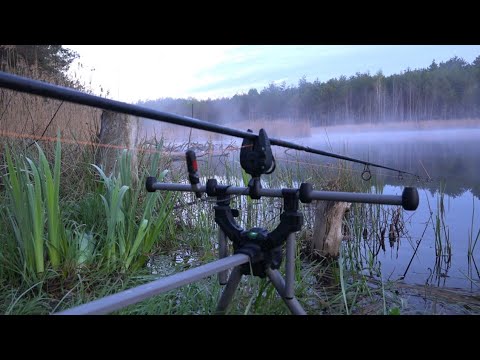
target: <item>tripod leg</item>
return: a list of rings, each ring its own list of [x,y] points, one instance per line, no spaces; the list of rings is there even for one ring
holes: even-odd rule
[[[242,274],[239,267],[235,267],[232,271],[229,278],[225,288],[217,305],[216,314],[224,314],[229,305],[238,286],[242,276]]]
[[[286,253],[285,288],[285,298],[290,299],[294,298],[294,292],[295,270],[295,233],[290,233],[287,238],[286,245]]]
[[[285,283],[281,275],[277,270],[273,270],[269,268],[266,271],[268,277],[269,277],[277,291],[280,295],[290,310],[294,315],[306,315],[305,311],[295,297],[289,299],[285,297]]]
[[[226,237],[224,232],[219,228],[218,231],[219,256],[219,260],[228,256],[228,249]],[[221,271],[218,275],[219,284],[221,285],[225,285],[227,283],[228,271],[229,270]]]

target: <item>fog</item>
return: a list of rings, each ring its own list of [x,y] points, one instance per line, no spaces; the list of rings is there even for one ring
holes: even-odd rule
[[[369,126],[308,127],[304,124],[296,124],[278,120],[263,122],[246,122],[230,125],[241,130],[265,128],[269,137],[290,141],[297,144],[321,150],[348,156],[402,170],[419,175],[422,180],[434,180],[429,182],[422,181],[420,185],[433,191],[437,190],[441,181],[446,183],[446,194],[456,196],[467,190],[471,190],[476,197],[480,197],[480,175],[478,153],[480,153],[480,122],[470,121],[457,122],[457,127],[440,128],[437,123],[408,124],[403,126],[387,127]],[[158,138],[163,136],[166,143],[182,144],[189,141],[198,143],[210,141],[217,146],[233,144],[239,147],[243,139],[183,127],[146,120],[143,130],[144,136],[151,137],[155,133]],[[413,178],[399,180],[396,173],[378,169],[371,167],[372,173],[385,174],[383,181],[391,185],[400,185],[406,181],[413,182]],[[301,152],[297,152],[296,157],[313,164],[331,163],[335,159]],[[274,145],[273,150],[281,154],[286,150]],[[358,169],[361,165],[353,165]]]

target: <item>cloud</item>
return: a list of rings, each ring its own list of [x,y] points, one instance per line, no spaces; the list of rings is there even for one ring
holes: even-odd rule
[[[166,97],[187,97],[189,90],[192,86],[199,86],[203,83],[217,81],[219,77],[207,73],[202,76],[197,76],[201,69],[212,68],[228,59],[228,50],[235,48],[237,46],[172,46],[129,46],[109,45],[81,46],[65,45],[80,53],[81,57],[80,61],[86,65],[83,69],[73,68],[80,74],[86,83],[91,83],[95,90],[101,85],[111,91],[111,97],[124,101],[135,101],[139,99]],[[90,71],[93,67],[95,71]]]
[[[409,68],[427,67],[435,57],[437,61],[444,61],[456,55],[471,61],[480,53],[480,46],[424,46],[390,45],[383,46],[369,45],[263,45],[202,45],[182,46],[174,45],[158,46],[106,45],[82,46],[64,45],[81,53],[81,62],[87,65],[82,69],[74,68],[86,83],[91,83],[96,93],[101,86],[110,91],[109,98],[130,102],[165,97],[183,98],[194,97],[201,99],[231,96],[237,93],[247,92],[251,87],[260,91],[271,82],[277,79],[284,79],[288,85],[296,85],[302,76],[306,76],[308,81],[320,80],[325,81],[342,75],[351,76],[358,72],[367,72],[374,73],[381,69],[387,76]]]

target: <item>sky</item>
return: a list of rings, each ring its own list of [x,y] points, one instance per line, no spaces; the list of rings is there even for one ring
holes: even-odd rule
[[[278,84],[285,81],[287,85],[297,85],[299,79],[305,76],[310,83],[317,79],[323,82],[344,75],[348,77],[360,73],[370,72],[372,75],[381,70],[386,76],[404,71],[408,69],[427,68],[434,60],[438,63],[457,56],[470,63],[480,54],[480,45],[63,45],[79,53],[80,58],[72,64],[70,71],[72,76],[79,78],[83,84],[89,84],[95,94],[105,96],[108,90],[108,98],[134,104],[140,100],[154,100],[165,97],[180,98],[212,99],[246,93],[254,87],[259,91],[273,82]]]

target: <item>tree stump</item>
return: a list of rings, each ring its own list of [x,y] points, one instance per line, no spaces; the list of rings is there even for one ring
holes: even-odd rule
[[[99,138],[99,142],[101,145],[96,157],[96,164],[102,167],[107,177],[113,173],[118,174],[119,162],[121,152],[125,149],[129,150],[131,154],[131,169],[132,179],[134,182],[138,181],[138,161],[136,148],[139,140],[139,118],[134,116],[104,110],[101,116],[101,120]]]
[[[312,254],[320,254],[321,256],[338,258],[341,242],[345,236],[342,233],[342,222],[346,211],[350,210],[351,203],[328,201],[317,201],[313,231],[313,235],[310,248]]]

